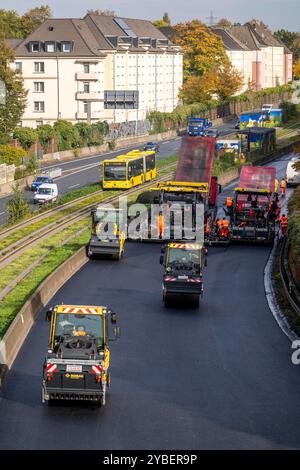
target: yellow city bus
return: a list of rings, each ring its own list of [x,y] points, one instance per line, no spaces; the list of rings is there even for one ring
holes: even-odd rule
[[[152,151],[139,151],[135,150],[110,160],[103,160],[102,185],[103,189],[127,189],[142,184],[146,181],[149,181],[155,178],[157,173],[156,164],[156,154]]]

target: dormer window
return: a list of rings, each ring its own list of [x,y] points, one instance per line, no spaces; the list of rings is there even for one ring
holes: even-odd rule
[[[62,42],[62,52],[66,53],[70,53],[72,49],[72,45],[71,42]]]
[[[35,53],[40,52],[41,48],[41,43],[39,42],[31,42],[30,45],[30,51]]]
[[[50,53],[54,53],[56,49],[56,47],[54,46],[56,46],[55,42],[48,42],[46,43],[45,44],[45,48],[46,52]]]

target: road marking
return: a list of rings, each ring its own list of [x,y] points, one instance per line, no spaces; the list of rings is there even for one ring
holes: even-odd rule
[[[68,189],[74,188],[80,186],[80,184],[74,184],[76,185],[69,186]]]

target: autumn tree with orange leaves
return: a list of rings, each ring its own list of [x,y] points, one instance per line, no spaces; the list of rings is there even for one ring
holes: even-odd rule
[[[174,28],[175,35],[174,42],[180,46],[183,51],[184,83],[180,93],[180,97],[184,103],[188,104],[196,102],[201,102],[216,98],[223,100],[239,91],[243,82],[241,77],[237,71],[231,65],[221,38],[215,34],[208,27],[198,20],[193,20],[188,22],[177,24]]]

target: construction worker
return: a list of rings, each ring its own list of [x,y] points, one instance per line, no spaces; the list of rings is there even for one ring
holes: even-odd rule
[[[158,236],[161,240],[163,237],[165,228],[164,223],[164,217],[161,211],[159,212],[158,221]]]
[[[284,213],[281,217],[280,222],[282,236],[285,236],[287,231],[288,221],[288,219],[286,215]]]
[[[279,182],[277,178],[275,178],[274,189],[274,193],[278,193],[278,190]]]
[[[209,238],[211,231],[210,222],[210,218],[209,218],[206,223],[205,226],[205,237],[208,238]]]
[[[225,218],[223,218],[222,224],[223,226],[222,235],[224,238],[228,238],[229,234],[229,221]]]
[[[216,222],[217,235],[220,236],[222,232],[223,228],[223,220],[221,219],[217,219]]]
[[[226,206],[228,215],[231,215],[233,211],[233,198],[229,196],[226,199]]]
[[[283,197],[285,197],[286,189],[286,182],[284,178],[283,177],[280,183],[281,195]]]

